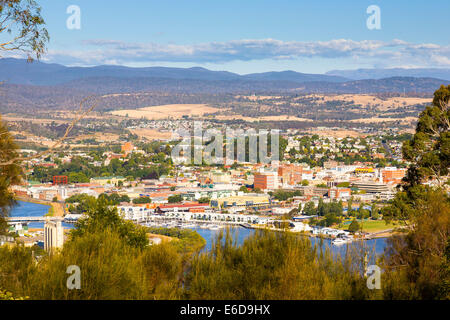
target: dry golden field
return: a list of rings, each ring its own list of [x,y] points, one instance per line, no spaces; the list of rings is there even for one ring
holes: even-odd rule
[[[211,107],[205,104],[173,104],[167,105],[153,106],[131,110],[124,110],[112,111],[111,114],[121,116],[127,116],[130,118],[138,118],[136,119],[145,118],[151,120],[174,119],[180,119],[184,116],[203,116],[204,114],[217,112],[219,109]]]
[[[344,129],[335,130],[327,129],[319,129],[315,128],[308,131],[312,134],[316,134],[320,136],[327,137],[341,138],[352,137],[354,138],[359,137],[364,137],[365,135],[360,133],[356,131]]]
[[[390,122],[394,122],[399,121],[403,124],[409,124],[415,122],[419,118],[415,117],[395,118],[385,118],[373,117],[371,118],[350,120],[350,122],[361,123],[375,123]]]
[[[131,132],[136,135],[142,138],[149,140],[164,140],[169,139],[173,136],[171,132],[163,132],[153,129],[149,129],[143,128],[141,129],[130,129]]]
[[[95,139],[99,142],[107,142],[116,141],[120,138],[118,134],[108,133],[96,132],[98,133],[80,135],[71,139],[73,142],[77,142],[82,141],[86,139]]]
[[[294,116],[283,115],[279,116],[263,116],[255,118],[253,117],[247,117],[240,115],[218,115],[220,116],[216,116],[213,118],[220,120],[243,120],[248,122],[263,121],[301,121],[312,122],[313,120],[305,118],[301,118]]]
[[[323,98],[322,102],[333,101],[342,101],[349,102],[353,101],[355,105],[356,104],[360,104],[364,108],[368,106],[374,106],[378,105],[377,109],[380,111],[385,111],[396,108],[419,104],[431,104],[431,99],[424,98],[406,97],[394,97],[385,99],[381,99],[375,96],[362,94],[360,95],[356,94],[328,95],[319,95],[314,94],[306,97]],[[304,97],[300,97],[299,100],[303,98]]]
[[[1,119],[7,122],[18,122],[23,121],[35,123],[40,124],[49,124],[53,122],[56,124],[63,124],[67,123],[67,121],[55,119],[50,119],[32,118],[22,117],[9,115],[5,115],[1,117]]]

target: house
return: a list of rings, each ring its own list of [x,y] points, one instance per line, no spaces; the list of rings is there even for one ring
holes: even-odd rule
[[[117,185],[120,181],[123,182],[125,181],[125,178],[120,176],[115,177],[109,176],[111,177],[105,176],[107,177],[95,177],[90,179],[90,183],[93,184],[98,184],[102,186],[109,185]]]
[[[263,194],[245,194],[247,195],[226,197],[214,200],[211,200],[210,204],[212,208],[217,208],[240,207],[265,207],[269,206],[270,202],[269,195]]]

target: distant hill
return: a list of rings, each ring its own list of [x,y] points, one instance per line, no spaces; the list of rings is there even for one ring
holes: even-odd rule
[[[214,80],[192,79],[154,78],[130,78],[108,77],[96,77],[94,78],[86,78],[74,80],[57,86],[58,87],[64,87],[68,89],[75,88],[88,92],[101,93],[151,92],[156,92],[206,94],[239,93],[266,92],[277,92],[297,89],[302,84],[286,81],[266,81],[244,80],[239,79],[231,80]]]
[[[8,58],[4,59],[0,59],[0,81],[5,81],[12,84],[45,85],[56,85],[79,79],[105,77],[128,78],[157,78],[180,79],[215,80],[228,80],[239,79],[239,75],[223,71],[212,71],[202,68],[170,68],[160,67],[134,68],[119,66],[72,67],[68,67],[57,64],[49,64],[38,61],[27,63],[26,60]]]
[[[212,71],[201,67],[185,68],[152,67],[142,68],[133,68],[121,66],[69,67],[57,64],[50,64],[39,61],[29,63],[22,59],[5,58],[0,60],[0,80],[10,84],[19,84],[45,86],[61,85],[82,80],[81,83],[86,83],[87,79],[97,79],[101,78],[110,79],[114,78],[121,82],[125,82],[118,79],[130,79],[129,83],[135,82],[139,79],[162,79],[166,81],[173,80],[186,80],[209,81],[226,81],[229,85],[238,84],[249,84],[254,82],[256,91],[261,89],[261,82],[271,82],[271,86],[277,81],[285,84],[275,85],[275,89],[281,86],[289,90],[297,84],[304,84],[313,82],[332,83],[350,83],[355,80],[365,80],[373,79],[378,80],[388,78],[402,77],[411,78],[430,78],[450,80],[450,69],[367,69],[332,71],[322,74],[309,74],[290,71],[257,73],[242,75],[224,71]],[[307,87],[315,87],[317,84],[308,84]],[[323,87],[327,85],[319,85]]]
[[[432,93],[442,85],[448,85],[450,81],[440,79],[430,78],[398,77],[389,77],[391,78],[361,80],[351,81],[340,83],[315,82],[305,83],[301,91],[306,92],[329,93],[343,93],[356,94],[379,93]]]
[[[18,59],[6,58],[0,60],[0,80],[13,84],[44,85],[56,85],[65,83],[70,81],[89,78],[100,78],[104,77],[111,78],[152,78],[201,80],[216,81],[225,81],[234,80],[247,81],[251,80],[262,81],[288,81],[300,83],[314,81],[342,82],[348,80],[341,77],[316,74],[305,74],[292,71],[276,72],[271,72],[256,74],[251,74],[243,76],[234,73],[223,71],[213,71],[203,68],[198,67],[190,68],[178,68],[158,67],[134,68],[119,66],[72,67],[68,67],[57,64],[48,64],[37,60],[32,63],[28,63],[24,60]]]
[[[0,112],[22,112],[29,113],[36,109],[43,110],[76,108],[80,100],[85,96],[94,94],[99,95],[112,94],[107,103],[103,102],[97,109],[109,110],[125,108],[134,108],[157,104],[190,103],[212,103],[224,101],[229,96],[235,94],[285,94],[332,93],[345,94],[404,93],[431,94],[442,84],[449,84],[449,81],[430,78],[408,78],[398,77],[375,80],[359,80],[340,83],[324,82],[309,82],[301,84],[293,82],[281,81],[259,81],[227,80],[216,81],[185,79],[145,78],[128,78],[101,77],[75,80],[61,85],[51,86],[45,86],[6,84],[0,85]]]
[[[166,92],[202,94],[247,93],[268,93],[283,92],[288,93],[292,92],[305,93],[347,93],[351,94],[368,93],[406,93],[416,92],[421,93],[432,93],[443,84],[449,84],[446,80],[430,78],[394,77],[383,79],[376,79],[339,82],[332,82],[318,81],[299,83],[293,81],[241,80],[206,80],[184,79],[150,78],[129,78],[99,77],[75,80],[58,86],[69,89],[74,88],[88,92],[103,93],[148,92]]]
[[[450,69],[422,68],[411,69],[401,68],[394,68],[390,69],[368,69],[346,70],[335,70],[327,72],[326,74],[332,76],[344,77],[350,79],[356,80],[369,79],[380,79],[394,77],[405,77],[428,78],[433,78],[442,79],[450,81]]]
[[[308,74],[291,71],[284,71],[280,72],[275,72],[257,73],[245,75],[242,77],[248,80],[269,81],[290,81],[299,83],[310,82],[342,82],[349,81],[350,79],[338,76],[331,75],[315,74]]]
[[[99,109],[133,108],[161,103],[167,104],[176,103],[212,103],[219,102],[234,94],[279,94],[337,93],[341,94],[408,93],[431,94],[443,84],[448,85],[450,80],[428,77],[390,77],[378,79],[348,80],[340,76],[305,74],[291,71],[241,75],[228,72],[212,71],[202,68],[166,68],[162,67],[140,68],[132,68],[117,66],[103,66],[83,68],[79,67],[68,67],[56,64],[48,64],[40,62],[27,63],[23,60],[11,59],[0,59],[0,80],[5,82],[0,87],[0,112],[33,112],[33,110],[71,109],[76,107],[81,99],[87,95],[120,94],[110,97]],[[131,95],[119,95],[124,92]]]

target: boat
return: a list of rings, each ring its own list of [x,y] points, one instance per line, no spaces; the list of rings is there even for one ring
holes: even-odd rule
[[[210,227],[209,225],[209,230],[215,231],[220,230],[221,227],[217,225],[211,225]]]
[[[348,243],[349,243],[353,240],[350,238],[344,237],[341,237],[334,239],[332,242],[333,245],[340,245]]]
[[[186,229],[189,228],[194,228],[197,226],[194,224],[182,224],[181,227],[182,228]]]

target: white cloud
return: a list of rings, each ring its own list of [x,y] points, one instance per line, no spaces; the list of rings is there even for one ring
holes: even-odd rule
[[[296,60],[304,58],[346,59],[354,59],[362,63],[369,63],[373,65],[388,67],[407,65],[446,67],[450,67],[450,46],[443,46],[431,43],[416,44],[397,39],[388,42],[376,40],[368,40],[356,41],[348,39],[338,39],[327,41],[304,42],[294,41],[284,41],[273,39],[243,39],[224,42],[212,42],[187,45],[175,44],[145,43],[132,43],[114,40],[87,40],[82,42],[79,50],[50,50],[44,60],[49,61],[77,65],[121,64],[125,65],[160,62],[175,63],[193,63],[200,64],[213,63],[220,64],[234,61],[277,60]]]

